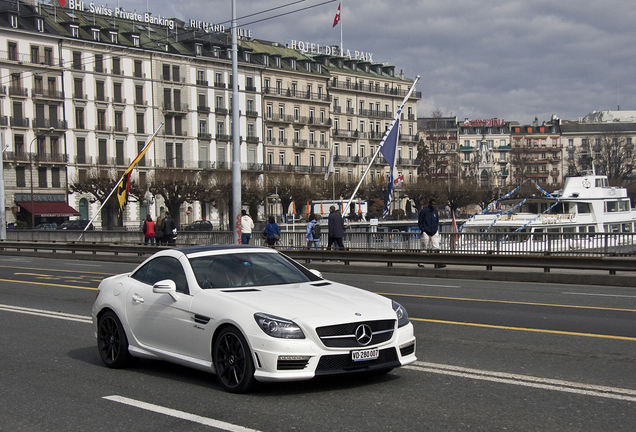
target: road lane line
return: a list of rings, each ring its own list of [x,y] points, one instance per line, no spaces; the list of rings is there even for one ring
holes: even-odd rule
[[[591,293],[586,293],[568,292],[564,292],[562,294],[567,295],[571,295],[592,296],[608,297],[629,298],[636,298],[636,295],[617,295],[611,294]]]
[[[259,432],[258,430],[240,426],[218,420],[197,415],[153,404],[148,403],[125,397],[116,395],[102,397],[105,399],[157,413],[212,427],[231,432]]]
[[[55,287],[68,288],[76,289],[91,290],[96,291],[98,288],[89,287],[85,287],[75,286],[71,285],[57,284],[46,282],[25,281],[9,279],[0,279],[0,281],[5,282],[16,283],[36,285],[43,285]]]
[[[464,378],[488,381],[542,389],[558,391],[627,401],[636,402],[636,390],[604,386],[600,386],[567,381],[498,372],[481,370],[448,365],[423,362],[418,361],[410,365],[404,366],[403,368],[424,372],[455,376]]]
[[[587,333],[542,329],[493,325],[489,324],[474,323],[440,320],[417,318],[410,317],[410,321],[428,322],[432,323],[443,324],[457,325],[496,329],[531,332],[552,334],[574,336],[598,338],[631,341],[636,341],[636,337],[632,337]]]
[[[72,314],[36,309],[22,307],[0,304],[0,310],[19,313],[40,316],[78,322],[87,323],[91,324],[93,319],[89,316],[76,315]]]
[[[448,300],[459,301],[477,302],[488,303],[520,305],[548,307],[565,308],[593,310],[613,311],[628,312],[636,312],[636,309],[615,308],[599,307],[589,306],[571,305],[555,304],[543,303],[525,302],[501,300],[466,298],[456,297],[434,296],[414,294],[388,293],[376,292],[377,295],[389,296],[412,297],[426,299]]]

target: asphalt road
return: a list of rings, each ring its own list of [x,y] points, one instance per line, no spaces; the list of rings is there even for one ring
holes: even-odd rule
[[[335,378],[263,386],[257,393],[236,396],[222,391],[212,375],[161,362],[143,360],[129,370],[110,370],[103,366],[98,356],[89,313],[101,278],[131,269],[133,264],[51,260],[25,257],[3,258],[0,264],[0,429],[4,431],[218,431],[406,431],[415,430],[632,431],[636,422],[636,288],[606,287],[339,274],[327,274],[323,276],[390,296],[406,306],[418,337],[418,362],[380,377]]]

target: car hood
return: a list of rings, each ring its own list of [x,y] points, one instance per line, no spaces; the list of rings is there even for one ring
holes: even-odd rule
[[[360,289],[329,281],[317,281],[308,283],[258,287],[238,289],[223,289],[223,294],[255,312],[261,312],[292,320],[301,319],[306,322],[314,321],[320,317],[328,315],[332,319],[338,316],[344,321],[349,321],[353,319],[395,319],[395,314],[391,307],[391,301],[384,297]]]

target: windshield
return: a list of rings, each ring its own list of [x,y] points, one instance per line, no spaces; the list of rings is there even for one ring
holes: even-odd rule
[[[280,254],[268,253],[236,253],[232,254],[220,254],[201,256],[189,259],[192,268],[200,288],[209,289],[241,287],[300,283],[321,280],[319,278],[291,260]]]

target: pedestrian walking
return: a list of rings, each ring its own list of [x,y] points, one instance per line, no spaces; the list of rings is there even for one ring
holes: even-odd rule
[[[306,236],[308,249],[314,247],[314,248],[319,249],[320,247],[321,227],[320,223],[321,215],[312,213],[309,217],[310,221],[307,226],[307,231]]]
[[[162,245],[176,246],[177,231],[176,224],[174,220],[168,211],[166,211],[164,219],[162,221],[162,225],[161,227],[163,235],[162,240]]]
[[[344,235],[344,221],[340,212],[341,211],[334,206],[330,206],[330,213],[328,217],[328,250],[335,244],[335,250],[344,249],[343,239]]]
[[[434,199],[430,199],[427,206],[422,208],[418,216],[418,225],[421,232],[422,247],[423,251],[429,251],[438,252],[440,248],[439,217],[438,212],[436,208]],[[447,267],[443,264],[435,264],[435,268]],[[421,262],[418,266],[422,267],[425,265]]]
[[[240,222],[241,234],[241,244],[249,244],[251,237],[252,231],[254,227],[254,223],[251,217],[248,215],[246,210],[242,210],[242,214]]]
[[[155,223],[152,219],[151,215],[147,214],[146,218],[143,225],[144,239],[144,243],[146,246],[149,242],[154,247],[155,241]]]

